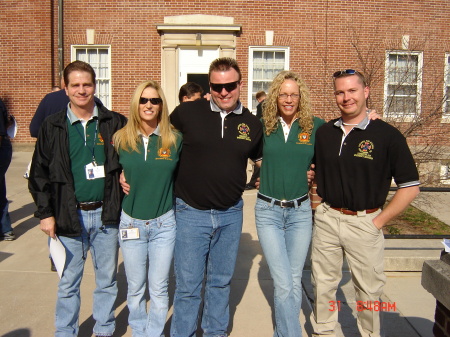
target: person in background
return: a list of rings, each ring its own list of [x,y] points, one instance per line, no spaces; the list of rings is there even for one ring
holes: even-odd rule
[[[37,138],[41,126],[45,119],[49,116],[61,111],[66,108],[66,107],[69,102],[69,98],[66,93],[64,89],[65,85],[64,83],[64,79],[62,79],[61,82],[62,89],[54,91],[53,89],[51,93],[46,94],[39,104],[31,121],[29,127],[31,137]],[[95,103],[98,105],[103,105],[101,101],[96,97],[94,97]]]
[[[260,176],[260,168],[257,164],[256,166],[253,162],[253,170],[252,175],[250,181],[246,184],[245,189],[246,190],[251,190],[256,188],[255,185],[257,180]],[[257,106],[257,110],[256,117],[261,120],[262,114],[262,104],[265,99],[267,95],[266,95],[265,91],[258,91],[256,94],[256,99],[259,103]]]
[[[177,166],[181,147],[181,134],[175,131],[170,124],[167,103],[160,85],[152,80],[140,83],[136,88],[131,101],[129,119],[127,125],[113,136],[114,145],[119,155],[125,178],[131,188],[122,203],[119,240],[124,262],[128,286],[127,303],[129,310],[128,320],[133,336],[162,337],[169,306],[168,286],[169,274],[175,242],[176,230],[175,214],[173,208],[173,191],[174,173]],[[148,314],[145,296],[147,281],[150,298],[150,307]]]
[[[256,116],[259,120],[260,119],[262,118],[263,108],[263,103],[266,98],[267,95],[265,91],[258,91],[255,96],[255,97],[258,102]]]
[[[57,85],[56,85],[52,87],[52,92],[55,92],[61,90],[61,87]]]
[[[1,223],[0,240],[11,241],[15,240],[15,235],[11,225],[11,221],[8,209],[9,205],[6,194],[6,173],[12,160],[12,147],[10,139],[8,135],[7,130],[11,122],[6,106],[0,98],[0,221]]]
[[[96,286],[93,297],[93,317],[96,322],[93,331],[96,336],[112,336],[115,328],[114,306],[117,294],[117,284],[116,277],[118,257],[118,239],[120,216],[120,206],[123,195],[118,181],[121,170],[118,156],[112,144],[112,135],[126,124],[126,118],[118,113],[107,110],[104,106],[96,104],[94,99],[95,87],[95,72],[89,64],[81,61],[73,61],[64,70],[65,91],[70,101],[65,109],[48,117],[40,129],[33,157],[29,180],[29,189],[37,208],[35,216],[39,218],[41,230],[52,239],[58,238],[66,249],[66,258],[65,265],[58,287],[55,321],[56,330],[55,336],[77,336],[79,330],[80,288],[87,252],[91,252],[95,274]],[[90,169],[94,173],[94,178],[89,177]]]
[[[342,262],[345,254],[350,268],[356,295],[356,303],[362,307],[357,314],[357,326],[362,337],[377,337],[382,336],[379,310],[373,310],[373,305],[380,300],[386,278],[384,274],[384,238],[382,229],[385,224],[404,210],[419,193],[419,177],[415,163],[404,136],[394,127],[381,120],[369,120],[368,115],[367,102],[369,91],[364,75],[352,69],[333,73],[334,92],[336,103],[341,113],[340,118],[334,119],[320,127],[316,133],[315,156],[317,191],[323,202],[316,208],[314,219],[314,230],[312,242],[312,283],[314,287],[314,305],[312,318],[313,336],[336,336],[335,330],[338,314],[336,303],[336,291],[342,276]],[[382,208],[385,203],[393,177],[398,189],[386,207]]]
[[[260,187],[255,207],[255,214],[257,233],[274,282],[274,299],[275,321],[274,337],[295,337],[302,336],[302,330],[299,319],[302,299],[302,287],[301,283],[303,268],[311,240],[312,228],[312,214],[311,205],[308,195],[309,188],[307,174],[314,156],[315,131],[326,121],[313,116],[311,106],[309,91],[303,79],[297,74],[291,71],[282,71],[274,79],[269,90],[262,118],[264,134],[263,141],[263,157],[261,171]]]
[[[192,82],[187,82],[187,83],[181,86],[179,92],[179,101],[180,103],[190,101],[194,101],[202,98],[203,90],[201,86],[196,83]]]

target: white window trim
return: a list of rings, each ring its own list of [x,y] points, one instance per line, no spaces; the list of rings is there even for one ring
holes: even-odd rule
[[[252,98],[253,76],[253,51],[269,51],[273,52],[277,51],[281,51],[285,53],[285,61],[284,70],[288,70],[290,62],[289,58],[290,54],[290,47],[284,46],[286,47],[280,46],[272,46],[268,47],[264,46],[249,46],[249,50],[248,83],[248,92],[247,105],[250,110],[252,108],[252,104],[253,96]],[[252,112],[257,111],[254,108]]]
[[[416,111],[414,116],[409,116],[399,115],[395,116],[393,115],[389,116],[389,119],[406,122],[412,122],[416,116],[418,116],[421,112],[422,83],[423,57],[423,51],[409,51],[387,50],[385,56],[385,69],[384,92],[384,103],[383,112],[385,116],[388,116],[387,105],[388,97],[389,73],[389,57],[391,54],[402,55],[414,55],[418,56],[418,61],[417,90],[416,107]]]
[[[450,82],[447,82],[447,78],[448,78],[447,74],[450,74],[450,63],[449,59],[450,57],[450,53],[446,53],[445,55],[444,66],[444,77],[443,92],[443,96],[442,117],[441,122],[444,123],[450,123],[450,113],[445,114],[446,106],[448,103],[450,106],[450,97],[447,97],[447,87],[449,87],[450,89]]]
[[[441,162],[440,169],[440,183],[448,185],[449,184],[450,184],[450,163]]]
[[[76,60],[76,50],[79,49],[108,49],[109,62],[108,73],[110,90],[109,91],[109,97],[107,102],[101,102],[110,110],[112,110],[112,87],[111,65],[112,61],[111,52],[111,45],[71,45],[71,60],[72,62]],[[97,78],[97,73],[96,76]]]

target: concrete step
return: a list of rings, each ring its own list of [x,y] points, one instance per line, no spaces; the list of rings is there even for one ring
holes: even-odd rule
[[[395,272],[399,271],[410,272],[421,272],[423,264],[425,260],[439,260],[440,255],[443,248],[442,239],[385,239],[385,246],[384,269],[387,272]],[[305,270],[310,270],[311,268],[310,249],[308,255],[305,265]],[[344,260],[343,271],[349,271],[348,263]]]

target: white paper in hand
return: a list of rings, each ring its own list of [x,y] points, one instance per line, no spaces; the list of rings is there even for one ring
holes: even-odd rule
[[[17,123],[15,118],[11,115],[12,123],[8,128],[7,131],[7,133],[10,138],[14,138],[16,136],[17,132],[17,127],[18,129]]]
[[[66,252],[64,247],[58,237],[56,235],[56,239],[51,238],[50,241],[50,253],[58,273],[58,274],[61,279],[63,272],[64,268],[66,259]]]

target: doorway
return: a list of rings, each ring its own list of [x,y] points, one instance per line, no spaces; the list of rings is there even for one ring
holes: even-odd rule
[[[208,74],[210,63],[214,60],[219,57],[219,49],[215,47],[179,47],[179,70],[178,89],[187,82],[194,82],[200,85],[203,89],[205,93],[209,92],[209,83]]]

